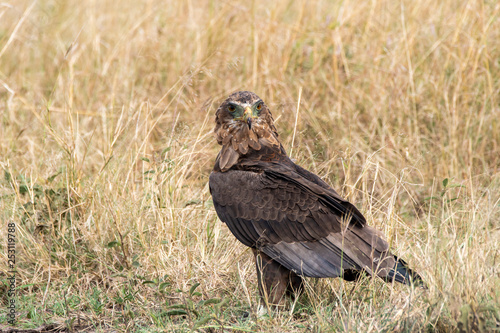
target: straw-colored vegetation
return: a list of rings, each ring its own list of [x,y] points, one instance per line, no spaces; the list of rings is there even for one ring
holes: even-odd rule
[[[500,4],[496,1],[404,1],[384,0],[360,1],[86,1],[14,0],[0,3],[0,262],[1,291],[0,328],[7,326],[7,223],[16,223],[17,319],[17,328],[39,327],[52,323],[77,330],[85,327],[92,331],[251,331],[268,332],[499,331],[500,263]],[[308,280],[307,294],[283,308],[259,317],[255,270],[252,253],[235,239],[216,216],[206,182],[219,148],[212,134],[215,109],[223,98],[235,90],[253,90],[271,107],[285,148],[297,162],[325,179],[364,212],[369,223],[384,231],[395,253],[406,259],[428,284],[428,291],[368,278],[355,285],[338,279]]]

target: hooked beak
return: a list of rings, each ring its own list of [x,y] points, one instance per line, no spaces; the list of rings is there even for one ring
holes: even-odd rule
[[[244,114],[244,118],[246,121],[248,125],[249,129],[251,129],[252,123],[252,112],[250,108],[246,106]]]

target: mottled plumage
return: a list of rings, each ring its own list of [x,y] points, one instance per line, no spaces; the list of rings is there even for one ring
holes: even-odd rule
[[[364,217],[357,209],[317,176],[292,162],[279,141],[273,118],[268,108],[256,94],[244,91],[234,93],[227,98],[217,110],[215,132],[218,142],[222,147],[210,176],[209,185],[217,214],[238,240],[254,251],[261,295],[273,303],[278,303],[285,293],[300,290],[303,277],[341,277],[350,281],[355,280],[361,272],[378,276],[388,281],[395,281],[408,284],[410,279],[421,281],[420,277],[409,269],[404,262],[389,252],[389,247],[381,232],[368,226]]]

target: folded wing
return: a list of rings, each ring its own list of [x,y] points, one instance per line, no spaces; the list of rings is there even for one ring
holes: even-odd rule
[[[260,162],[258,166],[253,166],[251,170],[231,170],[224,172],[213,172],[210,176],[210,189],[216,211],[220,219],[227,224],[232,233],[245,245],[259,249],[284,266],[302,276],[315,277],[333,277],[342,276],[345,270],[364,271],[384,277],[389,276],[390,271],[395,265],[395,258],[388,253],[388,244],[376,230],[367,226],[364,217],[354,206],[342,198],[325,183],[302,171],[278,164]]]

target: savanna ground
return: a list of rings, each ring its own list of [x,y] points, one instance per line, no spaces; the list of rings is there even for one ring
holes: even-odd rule
[[[17,318],[16,329],[152,332],[156,331],[361,332],[396,331],[463,332],[500,331],[500,259],[500,4],[496,1],[404,1],[384,0],[360,1],[76,1],[14,1],[0,2],[0,225],[1,329],[11,330],[6,318],[10,275],[7,257],[8,225],[14,223],[16,240]],[[370,224],[384,231],[396,254],[406,259],[428,284],[428,291],[367,278],[355,285],[338,279],[308,280],[306,295],[282,308],[259,317],[253,254],[233,237],[215,214],[206,182],[219,148],[212,134],[215,108],[229,93],[236,90],[253,90],[271,107],[285,148],[298,163],[320,175],[360,208]]]

